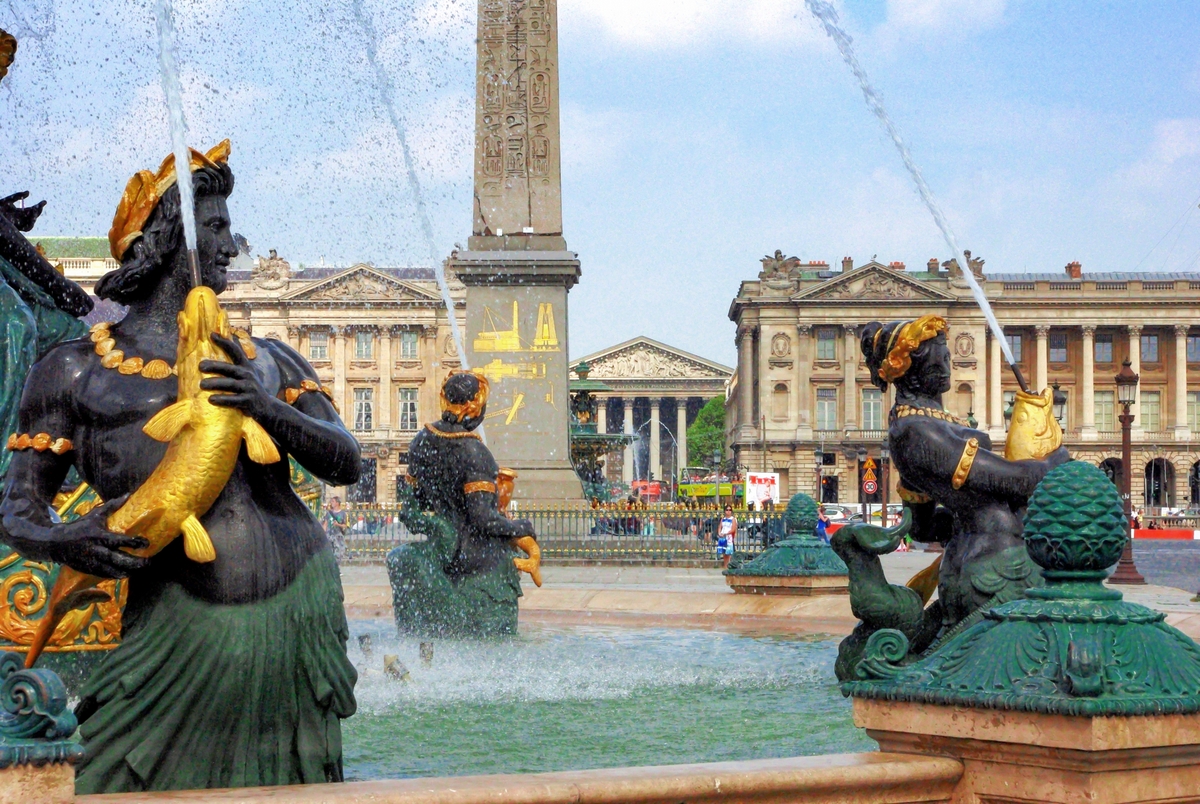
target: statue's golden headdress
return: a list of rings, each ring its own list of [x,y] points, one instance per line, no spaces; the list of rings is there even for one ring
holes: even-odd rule
[[[17,47],[17,40],[10,34],[2,29],[0,29],[0,81],[7,75],[8,69],[12,64],[14,60]]]
[[[457,370],[452,372],[443,384],[440,394],[440,404],[442,412],[450,412],[460,422],[479,417],[486,405],[490,389],[490,385],[487,377],[478,372],[462,370]],[[477,392],[469,399],[462,402],[453,402],[448,398],[446,390],[451,379],[463,375],[469,375],[474,377],[478,383]]]
[[[113,258],[120,261],[127,250],[142,234],[143,227],[167,190],[175,184],[177,179],[174,153],[165,158],[156,173],[147,170],[139,171],[129,180],[117,208],[109,234],[110,248]],[[204,154],[190,148],[190,172],[227,163],[231,149],[230,140],[226,139]]]
[[[886,354],[883,358],[877,371],[879,378],[885,382],[893,382],[903,376],[911,366],[911,355],[922,343],[948,330],[947,323],[941,316],[929,314],[907,323],[894,325],[889,335],[884,336],[887,328],[882,328],[875,332],[875,352],[879,352],[881,337],[886,337]]]

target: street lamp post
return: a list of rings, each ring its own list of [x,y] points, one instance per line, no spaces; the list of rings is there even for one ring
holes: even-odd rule
[[[882,495],[882,505],[881,522],[884,528],[888,526],[889,483],[890,457],[890,445],[887,436],[882,439],[880,452]]]
[[[822,477],[823,457],[823,449],[819,447],[814,451],[814,471],[815,475],[814,498],[819,505],[823,500]]]
[[[868,456],[867,450],[860,446],[856,452],[860,474],[859,481],[860,505],[864,522],[869,522],[869,508],[861,479],[862,467]]]
[[[1110,583],[1129,584],[1144,584],[1145,580],[1137,570],[1134,561],[1132,543],[1132,511],[1131,490],[1132,463],[1131,444],[1131,428],[1134,418],[1130,411],[1130,406],[1135,402],[1140,376],[1131,370],[1131,362],[1127,357],[1120,371],[1114,379],[1117,386],[1117,396],[1123,410],[1122,414],[1118,417],[1122,428],[1122,467],[1121,490],[1127,527],[1127,532],[1131,533],[1131,538],[1127,540],[1116,569],[1109,579]]]

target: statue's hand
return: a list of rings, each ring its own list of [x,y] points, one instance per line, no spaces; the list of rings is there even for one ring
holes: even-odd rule
[[[23,200],[29,196],[28,191],[22,191],[0,199],[0,214],[7,218],[20,231],[27,232],[31,230],[39,217],[46,203],[44,200],[35,205],[22,208],[16,206],[16,202]]]
[[[107,517],[121,507],[127,496],[106,502],[79,519],[53,528],[54,541],[49,551],[51,559],[56,562],[66,564],[81,572],[108,578],[120,578],[143,568],[149,563],[149,559],[129,555],[120,548],[143,549],[149,545],[145,538],[123,535],[109,531],[106,527]]]
[[[518,519],[513,521],[517,527],[521,529],[521,533],[533,537],[535,537],[534,527],[531,521],[527,519]]]
[[[202,373],[219,375],[203,379],[200,384],[201,390],[216,392],[209,400],[214,405],[232,407],[256,420],[264,419],[274,399],[264,388],[239,342],[235,339],[227,339],[213,333],[212,341],[229,355],[232,363],[210,360],[202,361],[199,366]]]

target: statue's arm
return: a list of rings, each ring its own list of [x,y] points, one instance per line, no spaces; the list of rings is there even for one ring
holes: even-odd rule
[[[496,482],[498,467],[492,455],[481,442],[472,441],[461,451],[465,466],[464,487],[469,523],[477,532],[490,537],[508,539],[534,535],[532,523],[527,520],[510,520],[499,511]]]
[[[979,440],[973,458],[968,455],[970,436],[951,426],[920,419],[920,431],[914,430],[917,425],[908,425],[894,448],[903,452],[904,473],[914,477],[935,478],[938,486],[953,486],[956,471],[962,466],[969,466],[965,480],[956,488],[984,497],[1004,500],[1016,505],[1024,505],[1036,486],[1049,470],[1070,458],[1064,447],[1044,459],[1010,461],[986,448],[990,443]]]
[[[105,527],[107,516],[124,502],[124,498],[109,501],[81,518],[67,524],[55,523],[50,514],[50,506],[74,461],[73,448],[57,454],[53,449],[38,450],[33,447],[15,451],[6,477],[0,505],[0,540],[27,558],[63,563],[83,572],[106,577],[122,577],[145,566],[148,560],[130,556],[119,549],[146,547],[146,540],[109,532]],[[55,440],[63,438],[73,442],[75,434],[70,390],[80,377],[65,349],[57,350],[33,368],[26,382],[19,413],[19,433],[31,435],[45,433]]]
[[[292,404],[268,393],[238,342],[213,335],[213,340],[229,354],[233,362],[203,361],[200,370],[217,375],[201,381],[201,389],[220,392],[209,398],[212,404],[234,407],[258,421],[281,447],[309,471],[331,485],[345,486],[357,482],[361,469],[361,455],[358,443],[345,427],[329,399],[319,392],[301,393]],[[318,381],[316,373],[300,355],[286,345],[274,340],[258,340],[255,345],[269,351],[279,370],[283,387],[299,389],[303,380]]]

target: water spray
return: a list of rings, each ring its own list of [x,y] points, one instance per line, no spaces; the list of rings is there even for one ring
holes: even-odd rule
[[[194,198],[190,170],[190,153],[186,143],[187,135],[187,126],[183,108],[181,87],[176,49],[176,34],[170,0],[158,0],[156,7],[156,19],[159,42],[159,60],[161,80],[168,109],[168,116],[181,208],[181,215],[188,261],[193,287],[198,287],[203,283],[198,262]]]
[[[463,368],[470,369],[469,359],[455,315],[453,302],[445,276],[445,269],[438,270],[439,262],[434,234],[424,195],[404,126],[395,104],[392,82],[378,60],[377,53],[378,38],[371,18],[363,6],[363,0],[352,0],[351,7],[356,20],[363,30],[367,59],[375,75],[381,100],[400,144],[407,177],[413,193],[423,236],[441,293],[451,331]]]
[[[994,338],[996,338],[1021,390],[1028,393],[1030,389],[1018,365],[982,287],[978,283],[951,229],[920,170],[913,160],[908,148],[857,58],[852,46],[852,38],[839,26],[837,11],[826,0],[805,0],[805,4],[813,15],[818,18],[827,34],[836,44],[843,58],[858,81],[868,107],[876,116],[897,149],[905,166],[913,180],[921,198],[949,246],[974,297],[984,314]]]

